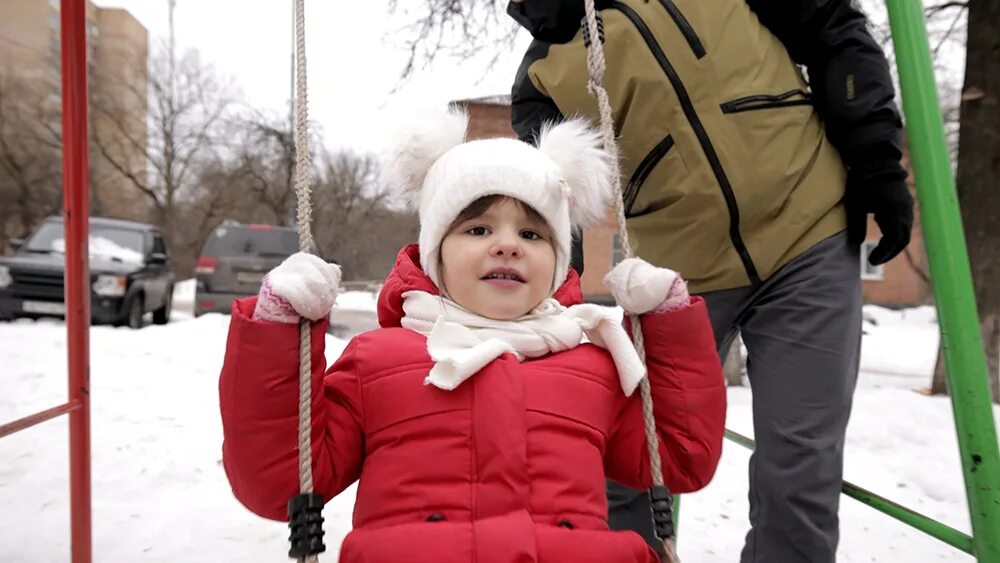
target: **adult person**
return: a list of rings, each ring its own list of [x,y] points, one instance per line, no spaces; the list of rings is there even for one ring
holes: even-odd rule
[[[623,194],[630,239],[637,255],[653,264],[677,270],[707,302],[720,354],[727,350],[739,330],[748,350],[756,448],[749,465],[750,526],[741,562],[834,562],[839,536],[839,495],[842,483],[844,441],[858,369],[862,304],[859,249],[871,213],[883,236],[867,260],[876,265],[889,261],[909,244],[914,206],[901,164],[900,119],[886,57],[867,30],[867,18],[847,0],[597,0],[607,63],[605,79],[620,144]],[[507,12],[533,35],[512,89],[512,124],[521,139],[535,139],[543,124],[579,114],[597,120],[597,105],[587,89],[587,39],[582,31],[584,0],[512,0]],[[648,494],[608,483],[610,527],[636,530],[657,547],[649,517]]]

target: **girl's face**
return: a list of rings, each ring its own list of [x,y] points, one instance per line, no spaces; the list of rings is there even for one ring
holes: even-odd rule
[[[441,270],[443,289],[451,299],[463,307],[479,315],[496,320],[511,320],[528,313],[551,294],[554,277],[555,253],[551,229],[543,219],[519,201],[508,198],[495,198],[492,204],[481,213],[469,218],[460,217],[443,239],[441,247]]]

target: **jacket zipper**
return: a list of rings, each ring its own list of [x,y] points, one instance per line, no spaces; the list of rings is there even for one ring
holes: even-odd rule
[[[722,191],[730,217],[730,237],[752,284],[757,285],[762,282],[739,230],[739,211],[733,190],[709,137],[678,74],[662,50],[656,42],[650,30],[634,10],[622,2],[614,1],[612,7],[620,11],[629,18],[641,34],[666,75],[677,95],[685,115],[696,135]]]
[[[672,0],[660,0],[661,5],[664,7],[684,36],[698,60],[702,58],[706,55],[706,50],[693,28],[679,9]]]
[[[625,213],[627,218],[631,216],[630,211],[634,204],[641,187],[652,170],[675,143],[671,135],[667,135],[644,157],[635,170],[627,183],[623,199]]]
[[[804,105],[810,105],[813,103],[810,94],[799,89],[795,89],[776,95],[753,95],[739,98],[720,104],[720,107],[723,113],[735,113],[763,109]],[[798,99],[790,100],[793,96],[799,96]]]

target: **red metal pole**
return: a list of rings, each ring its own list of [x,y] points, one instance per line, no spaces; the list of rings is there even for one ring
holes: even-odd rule
[[[66,251],[65,295],[69,378],[68,391],[70,403],[78,403],[80,408],[69,413],[71,530],[72,563],[90,563],[92,558],[90,436],[89,367],[90,280],[88,238],[89,227],[88,160],[88,110],[86,13],[84,0],[61,0],[61,32],[64,212]]]
[[[71,402],[39,412],[6,424],[0,426],[0,438],[31,427],[61,415],[69,413],[79,409],[81,404]]]

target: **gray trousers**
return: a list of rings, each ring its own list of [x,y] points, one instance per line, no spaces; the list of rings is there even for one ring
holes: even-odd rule
[[[861,286],[859,249],[842,233],[825,240],[789,263],[759,286],[712,292],[702,295],[706,300],[718,347],[723,358],[739,330],[748,351],[747,371],[751,386],[756,449],[749,462],[750,529],[741,558],[741,563],[834,563],[839,536],[838,510],[842,483],[844,441],[858,370],[861,330]],[[629,489],[608,481],[609,523],[612,529],[630,529],[638,532],[659,551],[653,532],[647,492]]]

